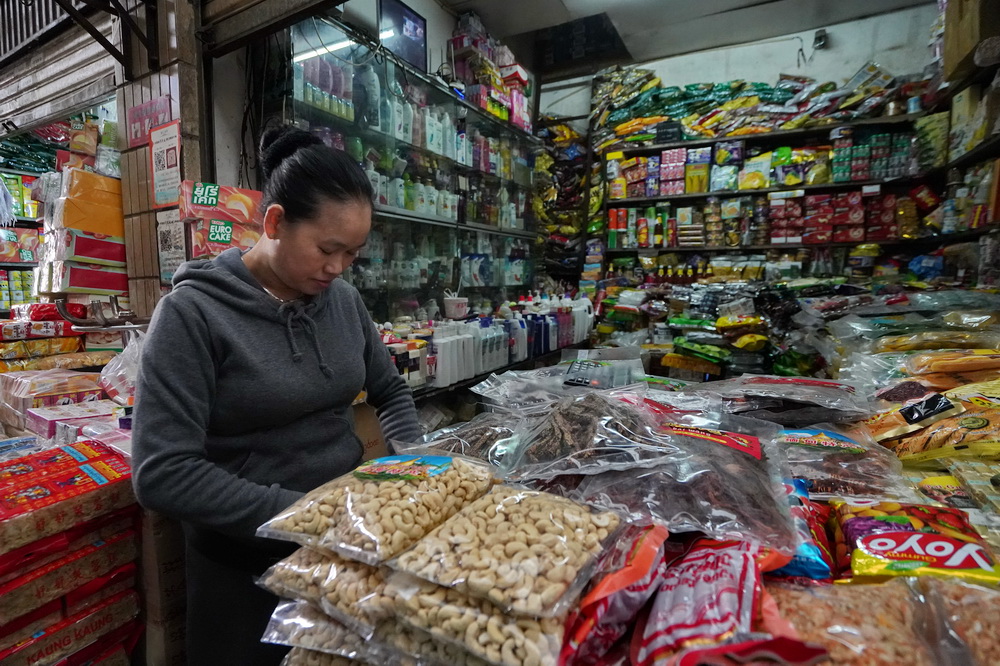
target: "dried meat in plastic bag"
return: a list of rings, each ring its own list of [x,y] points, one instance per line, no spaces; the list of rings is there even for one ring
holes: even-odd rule
[[[809,428],[784,429],[779,437],[792,477],[805,481],[810,499],[826,499],[845,496],[907,500],[913,499],[913,493],[902,477],[902,466],[897,457],[874,441],[864,426],[849,429],[822,423]]]
[[[758,608],[761,585],[756,547],[744,542],[719,542],[703,539],[693,543],[688,551],[667,564],[662,583],[655,596],[647,617],[640,621],[634,632],[630,659],[635,666],[647,666],[662,662],[686,647],[713,643],[751,633]]]
[[[560,648],[563,642],[565,617],[542,618],[509,616],[490,602],[469,596],[455,589],[441,587],[429,582],[401,574],[394,574],[388,581],[387,592],[395,601],[395,614],[400,622],[429,633],[435,638],[458,647],[496,666],[519,666],[530,663],[540,666],[557,666]]]
[[[778,583],[765,584],[766,589],[774,599],[781,614],[791,623],[799,638],[807,642],[821,645],[829,651],[832,664],[847,666],[939,666],[931,647],[923,640],[926,635],[920,604],[904,581],[895,581],[884,585],[856,585],[798,588]]]
[[[1000,583],[1000,569],[992,552],[969,522],[964,512],[955,508],[890,502],[848,502],[835,500],[831,503],[834,509],[833,525],[837,563],[842,575],[857,579],[890,576],[910,576],[933,575],[955,577],[971,582]]]
[[[480,413],[470,421],[447,427],[425,435],[420,441],[413,443],[394,442],[393,447],[399,453],[430,449],[451,454],[456,454],[485,461],[493,465],[499,465],[504,457],[515,445],[526,419],[514,413],[505,411]]]
[[[664,576],[666,563],[664,556],[666,546],[667,530],[660,525],[640,526],[629,525],[623,535],[602,559],[602,568],[608,571],[595,578],[595,583],[579,604],[580,610],[569,619],[566,639],[561,656],[561,663],[565,666],[576,664],[592,664],[605,656],[628,631],[631,623],[659,588]]]
[[[834,574],[834,564],[829,540],[825,527],[830,511],[825,505],[810,501],[804,482],[795,479],[794,485],[787,486],[791,514],[800,537],[800,541],[790,562],[786,565],[771,572],[770,576],[781,577],[804,578],[823,581],[830,580]]]
[[[310,492],[259,528],[258,536],[292,541],[300,544],[334,551],[346,557],[374,566],[403,552],[433,529],[489,490],[493,483],[491,468],[481,462],[458,457],[401,455],[375,459],[344,475]]]
[[[385,581],[381,570],[363,563],[345,559],[336,554],[303,547],[291,555],[271,566],[259,579],[258,584],[280,597],[308,602],[323,609],[328,615],[367,638],[372,634],[378,621],[388,616],[387,602],[384,596]]]
[[[623,510],[635,521],[651,516],[673,532],[701,532],[717,539],[743,539],[791,555],[798,540],[790,516],[783,481],[788,471],[775,442],[777,427],[766,422],[727,416],[719,429],[681,423],[663,425],[660,429],[676,447],[676,452],[663,455],[655,466],[610,472],[588,477],[578,486],[577,493],[586,501]]]
[[[543,479],[566,474],[593,474],[614,469],[623,469],[658,459],[664,447],[669,448],[669,443],[656,435],[655,424],[645,410],[605,394],[592,392],[583,396],[559,401],[523,435],[515,448],[504,458],[502,468],[509,480]],[[664,393],[670,397],[682,394]]]
[[[799,377],[784,377],[761,375],[744,375],[738,378],[705,383],[685,389],[700,392],[715,393],[727,399],[764,398],[782,401],[778,405],[754,410],[739,410],[742,415],[767,420],[786,425],[807,425],[825,420],[839,422],[854,421],[867,417],[871,412],[867,399],[860,395],[853,384]]]
[[[551,617],[563,614],[571,607],[589,579],[598,556],[621,522],[615,512],[598,510],[556,495],[504,486],[498,486],[423,538],[411,549],[389,563],[392,568],[447,587],[453,587],[465,594],[486,599],[511,614]]]

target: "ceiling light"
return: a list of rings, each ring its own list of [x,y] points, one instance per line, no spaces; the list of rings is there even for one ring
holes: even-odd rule
[[[311,51],[297,55],[293,57],[293,62],[298,63],[311,58],[340,50],[356,43],[352,40],[346,40]],[[379,33],[379,39],[382,40],[388,39],[394,36],[394,31],[391,29]]]

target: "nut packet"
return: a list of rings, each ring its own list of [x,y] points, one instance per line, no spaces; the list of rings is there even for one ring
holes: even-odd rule
[[[971,663],[980,665],[995,664],[1000,653],[1000,642],[995,631],[986,629],[998,626],[1000,622],[1000,594],[997,590],[948,579],[929,577],[921,579],[919,586],[938,613],[941,621],[947,628],[947,633],[961,641],[960,651],[964,648],[964,658],[961,663]]]
[[[282,601],[276,607],[261,638],[262,642],[297,647],[377,664],[381,658],[388,656],[359,635],[333,620],[309,604],[301,601]]]
[[[621,521],[616,513],[596,509],[556,495],[506,486],[498,486],[420,540],[414,547],[388,563],[392,568],[491,602],[509,614],[542,617],[562,615],[571,608],[585,585],[606,542],[615,535]]]
[[[965,581],[992,584],[1000,584],[1000,569],[992,552],[969,522],[964,512],[955,508],[890,502],[868,502],[835,500],[831,502],[834,511],[832,523],[836,545],[836,559],[842,577],[864,580],[896,576],[912,576],[933,575],[954,577]]]
[[[375,566],[408,549],[422,537],[473,501],[485,494],[493,484],[493,477],[488,466],[478,461],[459,457],[400,455],[375,459],[307,494],[258,529],[257,536],[279,539],[333,551],[345,557]]]
[[[395,614],[400,622],[429,633],[435,638],[459,648],[496,666],[519,666],[530,663],[540,666],[557,666],[560,649],[563,641],[565,617],[537,618],[508,616],[490,602],[470,596],[456,589],[444,587],[404,574],[397,573],[390,576],[387,586],[387,594],[396,601]]]
[[[381,569],[353,560],[348,560],[336,554],[304,547],[270,567],[258,580],[258,585],[280,597],[307,602],[323,609],[326,614],[367,639],[374,633],[377,622],[389,616],[388,602],[384,596],[385,580]]]
[[[340,656],[312,650],[295,647],[285,657],[281,663],[281,666],[368,666],[376,662],[369,662],[358,659],[351,659]]]

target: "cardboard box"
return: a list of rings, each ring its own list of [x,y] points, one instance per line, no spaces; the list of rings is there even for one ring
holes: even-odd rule
[[[124,347],[121,333],[112,331],[100,331],[94,332],[86,333],[85,342],[85,348],[89,351],[102,350],[119,351],[123,351]]]
[[[29,409],[26,414],[26,424],[29,430],[44,438],[51,438],[55,435],[56,423],[60,421],[113,414],[120,405],[110,400],[98,400],[88,402],[63,405],[56,405]]]
[[[38,260],[39,238],[38,229],[10,228],[0,229],[0,261],[7,263],[34,262]]]
[[[93,265],[126,266],[125,238],[97,234],[77,229],[56,229],[46,234],[46,259],[50,261],[72,261]]]
[[[943,69],[945,79],[949,81],[957,81],[974,70],[973,58],[975,50],[979,43],[988,37],[1000,35],[1000,11],[998,11],[996,0],[949,0],[945,14]]]
[[[258,191],[228,186],[222,186],[210,183],[198,183],[187,180],[182,181],[180,203],[180,220],[216,220],[249,226],[261,226],[263,219],[259,207],[263,194]]]
[[[123,210],[120,205],[116,207],[92,203],[87,201],[64,197],[56,200],[51,215],[46,212],[45,229],[49,231],[60,228],[77,229],[110,236],[121,237],[125,235]]]
[[[96,173],[80,169],[68,169],[63,175],[61,197],[66,197],[95,204],[118,208],[122,208],[122,192],[120,180],[100,175]]]
[[[146,617],[152,622],[165,623],[179,618],[183,621],[186,605],[185,551],[184,534],[180,523],[155,512],[144,511],[142,517],[140,575]]]
[[[353,405],[354,423],[354,431],[364,446],[363,460],[369,460],[390,455],[380,427],[374,408],[365,402]]]
[[[187,662],[186,647],[186,636],[185,619],[173,620],[166,622],[147,622],[144,638],[145,645],[140,651],[142,662],[145,666],[186,666]]]
[[[85,264],[71,261],[55,261],[47,263],[51,266],[51,293],[76,293],[114,295],[129,293],[127,271],[120,267],[105,266]]]
[[[262,226],[248,226],[216,219],[209,220],[195,220],[189,227],[189,242],[190,246],[189,255],[191,259],[203,259],[215,257],[222,252],[233,247],[238,247],[242,249],[251,249],[259,239],[262,233]]]

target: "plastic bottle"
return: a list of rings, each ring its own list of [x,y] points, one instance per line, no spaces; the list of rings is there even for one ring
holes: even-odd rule
[[[454,121],[448,110],[442,110],[441,121],[441,127],[442,153],[446,158],[455,159],[456,157],[455,145],[457,136],[454,125]]]
[[[413,115],[412,138],[411,143],[418,147],[426,147],[426,129],[425,124],[426,110],[418,104],[414,104]]]
[[[468,166],[470,163],[468,158],[469,148],[468,138],[464,127],[457,129],[456,136],[456,161],[464,165]]]
[[[405,113],[404,109],[405,105],[405,100],[400,96],[393,96],[392,104],[393,108],[394,131],[393,136],[398,140],[405,140],[404,129]]]
[[[377,195],[379,188],[379,174],[375,169],[373,163],[369,160],[365,160],[365,173],[372,187],[373,192]]]
[[[426,188],[423,182],[417,180],[414,186],[415,194],[415,206],[414,208],[415,212],[422,214],[426,214],[427,210],[426,193]]]
[[[399,208],[405,208],[405,200],[404,179],[397,177],[390,181],[389,186],[388,205]]]
[[[428,182],[425,186],[426,210],[427,214],[434,216],[440,216],[438,213],[439,192],[433,184],[428,181]]]
[[[436,109],[428,109],[425,117],[426,131],[426,145],[427,149],[436,154],[441,154],[440,134],[441,126]]]
[[[382,90],[380,101],[380,118],[379,131],[388,136],[393,136],[395,129],[395,123],[393,115],[393,107],[388,90]]]
[[[403,120],[400,139],[408,143],[412,143],[414,115],[414,106],[408,101],[403,101]]]
[[[411,211],[415,211],[416,207],[416,190],[414,184],[411,180],[409,174],[404,174],[403,178],[404,194],[405,208]]]
[[[377,128],[381,126],[380,117],[380,104],[381,100],[380,87],[378,76],[373,66],[368,64],[356,66],[354,79],[355,93],[355,111],[360,117],[362,123],[368,126]]]

